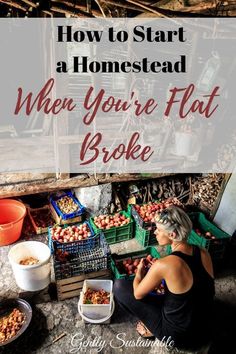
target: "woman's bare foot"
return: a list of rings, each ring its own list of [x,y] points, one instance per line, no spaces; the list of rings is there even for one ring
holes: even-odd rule
[[[146,338],[154,338],[154,336],[148,329],[144,324],[142,321],[138,321],[136,328],[137,331],[141,337]]]

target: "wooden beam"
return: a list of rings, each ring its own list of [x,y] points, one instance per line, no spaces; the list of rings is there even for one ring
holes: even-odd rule
[[[133,5],[128,4],[126,0],[121,0],[117,1],[113,0],[106,0],[106,4],[116,6],[114,7],[119,7],[124,8],[128,10],[133,11],[142,12],[142,10],[139,6]]]
[[[119,182],[125,182],[143,180],[151,179],[156,178],[161,178],[167,176],[176,175],[173,173],[154,173],[152,174],[141,175],[139,174],[112,174],[114,175],[101,174],[96,176],[94,175],[89,175],[89,176],[85,174],[70,178],[66,179],[62,179],[50,178],[43,181],[32,181],[25,183],[18,183],[1,186],[0,191],[0,199],[19,196],[32,194],[46,192],[52,192],[58,190],[85,187],[94,186],[99,184]]]
[[[157,7],[158,8],[156,8],[149,6],[145,5],[142,3],[138,1],[134,0],[126,0],[127,2],[135,5],[141,8],[143,12],[150,12],[155,14],[159,16],[160,17],[169,17],[166,12],[166,11]]]
[[[29,0],[21,0],[22,2],[30,6],[31,7],[36,8],[37,7],[36,3],[33,2]]]
[[[69,10],[74,12],[75,9],[82,14],[88,17],[100,17],[101,15],[99,11],[97,10],[92,10],[92,13],[87,12],[87,7],[82,5],[76,4],[78,3],[73,4],[73,3],[67,0],[51,0],[51,4],[55,4],[55,6],[60,6],[60,5],[68,7]]]
[[[27,10],[28,9],[21,4],[21,3],[9,0],[0,0],[0,3],[2,3],[9,6],[9,7],[13,7],[15,8],[26,12]]]
[[[95,1],[99,8],[101,12],[103,17],[105,18],[107,17],[111,17],[110,11],[108,10],[106,5],[105,5],[103,1],[97,0],[95,0]]]
[[[86,12],[83,12],[82,10],[74,8],[75,7],[70,7],[64,4],[58,2],[52,1],[52,5],[50,9],[52,11],[65,14],[68,14],[74,17],[81,17],[88,18],[86,17],[92,18],[96,17],[95,16]]]

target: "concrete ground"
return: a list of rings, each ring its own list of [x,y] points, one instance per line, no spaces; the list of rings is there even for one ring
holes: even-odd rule
[[[22,297],[28,300],[31,304],[33,308],[33,316],[31,324],[24,334],[18,339],[12,343],[4,347],[0,348],[0,353],[9,354],[21,354],[36,353],[41,354],[78,353],[82,352],[87,353],[99,353],[109,354],[117,353],[140,354],[147,353],[151,354],[156,353],[163,354],[167,352],[160,342],[153,342],[141,340],[135,329],[135,324],[137,319],[123,312],[120,308],[116,307],[110,324],[102,325],[98,325],[84,324],[78,312],[78,298],[74,298],[59,302],[51,299],[47,291],[43,291],[34,295],[23,293],[16,285],[7,256],[10,246],[0,248],[0,299],[7,298]],[[236,274],[234,266],[235,264],[232,257],[235,251],[231,248],[229,255],[227,257],[227,267],[221,265],[217,271],[216,280],[216,302],[214,338],[209,348],[202,349],[196,353],[202,354],[206,353],[213,354],[236,354],[236,346],[234,338],[235,334],[234,330],[235,326],[236,312]],[[134,240],[135,239],[112,246],[112,252],[122,253],[143,248]],[[38,236],[34,239],[39,239],[46,242],[45,236]],[[64,333],[62,338],[54,342],[54,340]]]

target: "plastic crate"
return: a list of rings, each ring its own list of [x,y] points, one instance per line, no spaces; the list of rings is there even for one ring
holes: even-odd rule
[[[110,315],[112,310],[113,296],[113,282],[110,280],[97,280],[89,279],[84,281],[84,283],[80,297],[79,301],[79,305],[81,309],[82,314],[86,316],[88,318],[98,320],[106,317]],[[84,297],[84,295],[88,288],[92,290],[104,290],[110,294],[110,303],[108,304],[85,304],[83,303]]]
[[[138,225],[142,228],[149,231],[153,231],[151,230],[155,227],[155,223],[151,222],[146,222],[144,221],[136,210],[134,206],[135,205],[130,205],[130,210],[131,214],[135,220]]]
[[[72,224],[79,223],[83,221],[84,214],[77,216],[73,218],[68,219],[64,219],[60,216],[59,216],[51,203],[49,204],[51,212],[56,224],[61,225],[67,225]]]
[[[94,222],[94,218],[90,218],[90,222],[92,226],[95,233],[102,231],[104,234],[106,239],[109,244],[112,244],[128,240],[132,238],[133,238],[133,225],[134,223],[130,216],[127,212],[123,211],[119,212],[127,218],[130,218],[130,222],[126,225],[115,227],[113,227],[109,229],[98,229]]]
[[[74,218],[78,216],[81,216],[85,211],[85,207],[76,199],[72,193],[67,191],[67,192],[62,193],[64,194],[50,196],[50,202],[60,217],[65,220]],[[77,204],[79,209],[77,211],[70,213],[66,214],[61,211],[57,204],[57,201],[66,196],[67,196],[73,199],[73,201]]]
[[[166,255],[170,255],[172,252],[172,250],[171,245],[167,245],[166,250]]]
[[[96,272],[102,270],[109,269],[110,265],[110,256],[111,252],[109,247],[102,233],[100,235],[101,243],[100,247],[97,247],[92,250],[77,253],[69,254],[68,258],[63,262],[58,259],[56,254],[53,255],[55,279],[58,280],[69,278],[92,272]]]
[[[111,268],[114,275],[116,279],[132,279],[136,276],[134,275],[136,274],[128,275],[125,273],[121,274],[118,268],[117,267],[116,262],[122,261],[130,258],[132,259],[141,258],[145,257],[150,254],[152,257],[157,258],[161,258],[159,253],[155,248],[150,246],[151,247],[148,247],[144,250],[134,252],[121,255],[113,254],[112,253],[111,260]]]
[[[207,249],[211,255],[213,260],[223,259],[226,249],[227,245],[231,237],[231,236],[217,227],[212,223],[208,220],[206,218],[204,214],[200,212],[190,213],[189,216],[193,224],[193,229],[188,239],[188,243],[196,245]],[[193,230],[197,228],[204,232],[211,232],[217,239],[208,239],[203,236],[199,235]]]
[[[95,235],[92,228],[89,223],[90,222],[85,222],[82,224],[87,224],[87,225],[91,232],[91,236],[90,236],[86,239],[71,242],[63,243],[52,239],[51,228],[48,228],[48,244],[50,248],[52,253],[54,253],[56,249],[57,250],[65,251],[69,253],[76,253],[90,250],[91,249],[98,247],[100,247],[101,237],[100,238],[101,232]],[[62,230],[70,226],[67,225],[63,225]],[[82,223],[78,224],[74,224],[76,225],[80,225]]]
[[[44,206],[40,208],[27,208],[29,217],[36,233],[37,234],[47,233],[49,227],[55,224],[54,218],[53,217],[49,206],[47,205]],[[52,223],[44,227],[41,227],[37,225],[37,220],[35,215],[36,214],[34,213],[41,212],[48,214],[52,219]]]
[[[156,228],[149,231],[139,226],[139,224],[135,224],[135,238],[139,243],[140,244],[145,247],[152,245],[158,244],[156,237],[154,233]]]
[[[150,221],[148,222],[144,221],[135,208],[135,205],[130,204],[132,205],[129,206],[129,210],[131,214],[135,220],[138,225],[139,223],[139,226],[149,231],[151,231],[155,230],[156,226],[156,224]],[[151,203],[159,204],[164,203],[166,203],[167,206],[167,203],[171,203],[176,206],[183,208],[183,204],[176,198],[169,198],[163,201],[155,200]],[[142,204],[139,206],[147,205],[151,204],[149,203],[145,203],[147,204]],[[159,213],[161,211],[157,209],[155,213]]]

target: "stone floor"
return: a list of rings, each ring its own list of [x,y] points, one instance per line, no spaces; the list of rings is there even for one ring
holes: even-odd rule
[[[18,339],[12,343],[4,347],[0,348],[0,353],[9,354],[48,353],[46,354],[73,353],[95,353],[99,352],[104,354],[115,353],[141,354],[146,353],[167,353],[166,349],[162,347],[160,342],[141,341],[141,339],[135,331],[135,325],[136,319],[123,312],[120,308],[116,307],[115,311],[110,324],[102,325],[92,325],[83,323],[77,309],[78,299],[74,298],[59,302],[51,299],[47,291],[40,292],[34,295],[23,293],[16,285],[7,256],[10,247],[0,247],[0,299],[7,298],[11,298],[20,296],[26,299],[31,303],[33,310],[33,316],[31,324],[24,334]],[[206,353],[213,354],[236,354],[236,346],[234,338],[235,334],[236,304],[236,278],[235,263],[232,257],[236,250],[231,248],[227,261],[227,267],[222,265],[218,268],[216,279],[216,315],[214,333],[214,339],[209,348],[202,349],[197,353],[202,354]],[[112,246],[112,252],[122,253],[142,248],[136,242],[136,240],[129,241]],[[35,238],[46,242],[45,236]],[[57,341],[53,342],[57,337],[63,334],[65,335]]]

